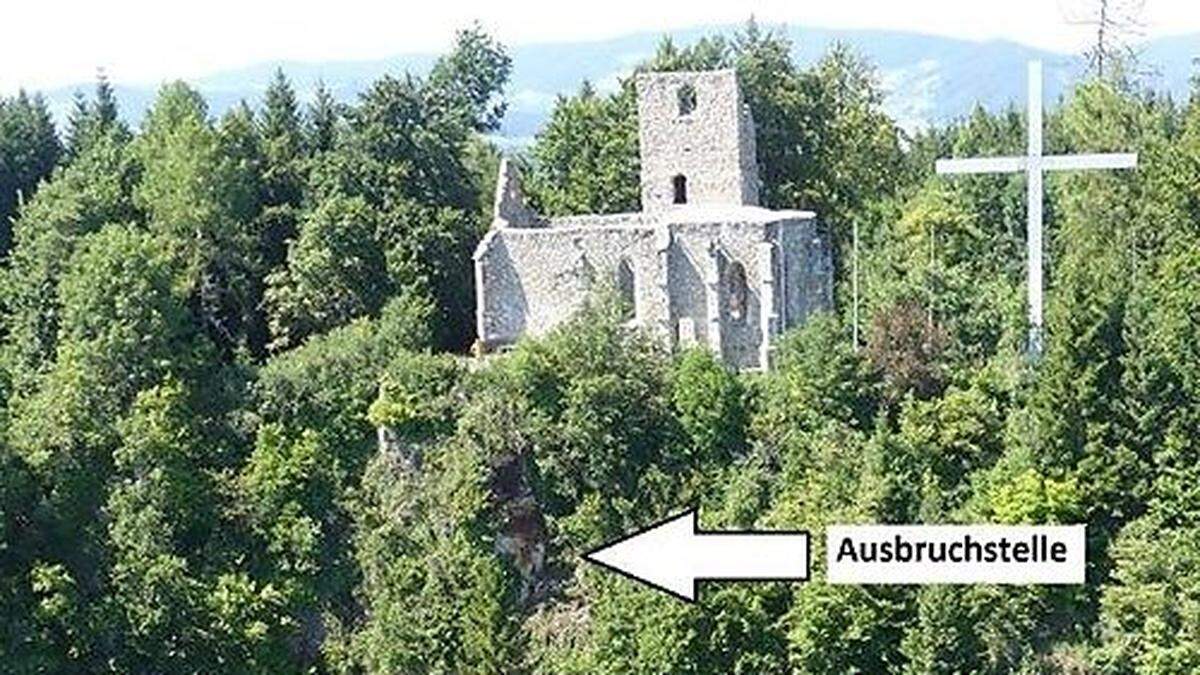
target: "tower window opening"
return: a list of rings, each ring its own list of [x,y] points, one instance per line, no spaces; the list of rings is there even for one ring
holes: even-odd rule
[[[741,322],[746,318],[747,299],[748,291],[745,270],[741,263],[734,262],[730,266],[727,273],[727,309],[729,317],[736,322]]]
[[[682,117],[690,114],[696,109],[697,101],[697,96],[695,88],[689,84],[685,84],[679,88],[677,93],[678,101],[678,114]]]
[[[618,265],[616,282],[618,294],[622,304],[622,316],[626,321],[636,319],[636,282],[633,270],[628,259],[622,259]]]
[[[673,185],[673,204],[687,204],[687,180],[685,176],[681,175],[677,175],[672,179]]]

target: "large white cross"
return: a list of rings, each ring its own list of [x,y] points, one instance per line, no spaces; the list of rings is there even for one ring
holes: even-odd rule
[[[1025,156],[995,157],[960,159],[938,159],[935,166],[937,174],[968,174],[1024,171],[1027,175],[1027,212],[1028,216],[1027,239],[1029,346],[1031,355],[1036,358],[1041,355],[1043,335],[1043,171],[1059,170],[1132,168],[1137,166],[1137,153],[1082,154],[1076,155],[1043,155],[1042,86],[1042,69],[1040,61],[1031,61],[1028,66],[1028,128],[1027,151]]]

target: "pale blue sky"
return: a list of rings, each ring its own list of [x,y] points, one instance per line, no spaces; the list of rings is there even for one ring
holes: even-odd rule
[[[39,88],[92,80],[97,67],[103,67],[116,82],[151,83],[174,77],[195,77],[225,69],[271,60],[347,60],[377,58],[398,53],[441,50],[449,43],[454,29],[476,19],[507,44],[604,38],[642,30],[657,30],[742,21],[752,13],[766,22],[841,28],[879,28],[917,31],[976,40],[1002,38],[1066,52],[1080,51],[1090,38],[1090,29],[1063,20],[1092,4],[1091,0],[918,0],[894,1],[842,0],[779,0],[717,3],[680,0],[606,0],[602,2],[490,0],[451,2],[338,0],[334,2],[213,0],[180,3],[157,0],[110,0],[106,2],[43,1],[14,3],[0,11],[5,26],[0,47],[0,92],[11,92],[19,86]],[[1147,37],[1200,31],[1200,1],[1147,0],[1142,15]]]

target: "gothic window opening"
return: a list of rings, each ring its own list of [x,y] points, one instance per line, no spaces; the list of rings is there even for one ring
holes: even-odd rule
[[[628,320],[636,319],[636,283],[633,270],[628,260],[624,259],[619,263],[617,271],[617,291],[622,303],[623,319]]]
[[[678,113],[681,117],[689,115],[696,109],[697,101],[696,89],[691,84],[685,84],[679,88],[677,93],[678,101]]]
[[[728,267],[726,295],[728,315],[732,321],[741,322],[745,320],[747,308],[748,291],[745,270],[741,263],[735,262]]]
[[[676,175],[673,179],[673,204],[687,204],[687,180],[685,176],[681,175]]]

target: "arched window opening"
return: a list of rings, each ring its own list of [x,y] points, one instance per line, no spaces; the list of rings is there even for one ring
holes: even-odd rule
[[[685,176],[681,175],[677,175],[672,179],[673,185],[673,204],[687,204],[687,180]]]
[[[634,273],[629,261],[625,259],[619,263],[617,271],[617,291],[622,303],[623,319],[628,320],[636,319],[636,283]]]
[[[678,101],[678,114],[682,117],[690,114],[695,110],[697,103],[697,96],[695,88],[689,84],[685,84],[679,88],[677,93]]]
[[[727,273],[727,311],[731,320],[738,322],[745,320],[747,309],[747,299],[748,294],[745,270],[741,263],[735,262],[729,266]]]

